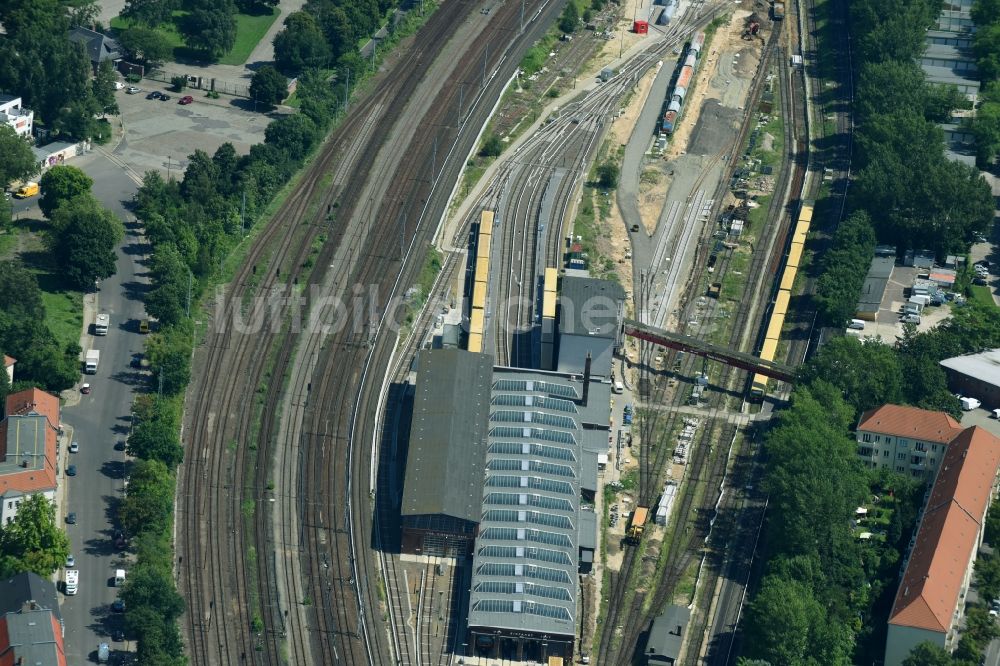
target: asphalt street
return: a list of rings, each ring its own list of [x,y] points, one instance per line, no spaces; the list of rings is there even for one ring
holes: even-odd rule
[[[94,179],[93,192],[96,198],[126,222],[126,237],[118,251],[117,274],[101,283],[96,307],[112,316],[108,336],[95,337],[87,333],[84,346],[102,351],[97,374],[81,376],[94,388],[89,395],[81,396],[78,405],[69,400],[62,412],[62,421],[74,428],[73,438],[81,446],[78,454],[69,454],[67,464],[76,464],[77,476],[65,477],[67,488],[64,512],[76,512],[77,524],[66,525],[80,578],[78,595],[63,598],[62,612],[65,624],[65,648],[68,662],[75,664],[94,659],[98,643],[107,641],[114,650],[126,650],[126,643],[113,643],[110,637],[112,630],[123,626],[122,615],[111,612],[110,605],[117,596],[113,581],[115,568],[129,568],[114,547],[114,511],[122,496],[126,468],[125,453],[113,449],[115,442],[125,437],[128,431],[131,401],[142,378],[129,366],[131,355],[142,351],[143,341],[137,330],[137,320],[144,316],[140,287],[145,269],[135,259],[145,251],[123,205],[131,199],[137,188],[120,167],[95,152],[72,161]],[[96,314],[88,306],[84,319],[89,328]],[[27,201],[32,206],[37,198]]]

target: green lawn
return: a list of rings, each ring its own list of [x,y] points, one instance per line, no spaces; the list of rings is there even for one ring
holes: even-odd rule
[[[218,61],[222,65],[239,65],[243,64],[277,18],[279,12],[277,8],[272,8],[271,14],[256,15],[236,14],[237,31],[236,40],[233,48]],[[178,60],[197,59],[197,53],[187,47],[179,27],[189,12],[182,10],[177,10],[172,13],[171,21],[156,28],[169,42],[174,50],[174,58]],[[112,19],[110,26],[114,30],[123,30],[129,26],[129,22],[119,16]]]
[[[245,63],[254,49],[267,32],[276,19],[279,12],[277,8],[272,8],[271,14],[262,15],[236,14],[237,28],[237,35],[235,44],[232,50],[220,59],[220,64],[231,65],[241,65]]]
[[[36,275],[42,290],[42,297],[46,312],[46,323],[58,341],[61,348],[69,344],[79,344],[83,323],[83,313],[82,292],[69,290],[63,290],[52,276],[41,273]]]
[[[997,307],[991,293],[990,287],[984,286],[974,285],[970,287],[970,300],[976,302],[993,307]]]

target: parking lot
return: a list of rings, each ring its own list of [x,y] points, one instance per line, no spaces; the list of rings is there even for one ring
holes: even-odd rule
[[[864,337],[879,337],[884,341],[891,344],[903,333],[901,311],[907,300],[903,293],[912,286],[918,273],[927,273],[926,269],[896,265],[889,280],[874,322],[867,322],[864,330],[859,332]],[[918,330],[929,330],[949,316],[951,308],[947,305],[925,307],[920,316],[920,324],[916,326]]]
[[[177,93],[156,82],[143,80],[138,86],[141,92],[128,95],[125,90],[117,92],[124,134],[115,137],[106,149],[140,175],[149,170],[158,170],[178,177],[187,164],[187,157],[197,149],[204,150],[210,155],[225,142],[231,142],[239,154],[246,154],[252,145],[263,141],[265,128],[272,119],[270,115],[252,112],[252,102],[242,99],[223,96],[218,99],[210,99],[201,91],[185,91]],[[156,90],[169,96],[169,100],[147,99],[147,94]],[[184,105],[178,102],[186,95],[192,96],[192,103]]]

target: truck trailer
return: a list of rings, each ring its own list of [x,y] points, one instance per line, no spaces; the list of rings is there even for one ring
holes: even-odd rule
[[[632,514],[627,533],[627,538],[634,542],[638,542],[643,537],[645,523],[647,522],[649,515],[649,511],[648,507],[641,506],[637,506],[634,510]]]
[[[85,361],[85,365],[84,369],[86,374],[96,374],[100,358],[100,354],[99,350],[92,350],[87,350]]]

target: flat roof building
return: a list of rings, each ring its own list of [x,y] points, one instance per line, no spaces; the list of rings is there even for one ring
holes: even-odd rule
[[[893,270],[895,261],[894,257],[877,256],[872,259],[870,268],[864,282],[858,304],[856,317],[870,321],[874,321],[879,310],[885,290]]]
[[[421,351],[418,357],[417,373],[401,510],[402,535],[401,547],[403,552],[426,555],[464,556],[470,553],[480,518],[490,399],[492,356],[453,348]]]
[[[648,666],[659,665],[671,665],[679,663],[683,642],[684,633],[690,619],[690,610],[683,606],[672,605],[666,607],[663,613],[653,621],[647,643],[645,654],[645,662]]]
[[[948,378],[948,385],[951,390],[980,400],[984,408],[993,409],[1000,408],[1000,348],[979,353],[949,358],[940,362]]]
[[[495,367],[492,386],[485,485],[482,494],[482,517],[475,549],[467,626],[474,655],[491,658],[544,661],[551,656],[572,659],[578,622],[578,573],[592,563],[596,537],[596,516],[581,505],[585,455],[596,448],[606,452],[610,418],[610,384],[564,374]]]
[[[951,652],[957,645],[965,607],[965,600],[978,550],[982,542],[982,531],[1000,464],[1000,440],[982,428],[972,425],[951,441],[930,492],[909,552],[903,561],[903,573],[889,618],[885,657],[885,666],[901,666],[914,647],[927,640]]]
[[[593,361],[591,371],[596,376],[609,377],[612,369],[613,354],[620,341],[620,326],[624,309],[625,294],[621,285],[615,282],[585,277],[573,277],[568,275],[562,278],[559,298],[558,321],[558,372],[582,374],[586,357],[589,353]]]
[[[60,418],[59,398],[37,388],[33,388],[8,395],[6,399],[6,416],[0,423],[0,445],[3,449],[0,459],[0,524],[6,525],[13,521],[20,503],[29,496],[40,493],[50,500],[54,499],[57,486],[56,468],[57,464],[57,449]]]
[[[31,138],[33,125],[33,111],[24,108],[20,97],[0,95],[0,124],[6,124],[12,128],[18,136],[27,139]]]

